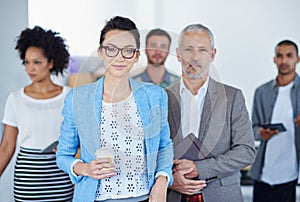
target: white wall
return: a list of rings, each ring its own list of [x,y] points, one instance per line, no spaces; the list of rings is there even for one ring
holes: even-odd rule
[[[128,0],[124,1],[116,0],[52,0],[48,1],[29,0],[29,22],[32,26],[37,24],[57,30],[69,41],[71,55],[91,55],[97,49],[100,31],[106,19],[118,14],[129,17],[135,21],[142,34],[142,50],[144,46],[143,38],[151,28],[160,27],[169,31],[173,38],[170,55],[167,61],[168,68],[173,72],[180,73],[180,68],[175,56],[175,49],[177,45],[177,38],[180,31],[187,25],[191,23],[202,23],[210,28],[215,35],[217,54],[214,64],[219,79],[228,84],[241,88],[245,94],[247,107],[251,112],[254,89],[259,85],[275,77],[276,73],[276,67],[273,63],[274,47],[281,39],[293,39],[300,47],[300,28],[299,24],[300,14],[299,10],[300,6],[300,0],[288,0],[284,1],[278,0],[254,0],[250,1],[230,0],[225,1],[213,0],[187,0],[183,1],[165,0],[154,0],[150,1]],[[146,64],[146,58],[143,53],[138,67]],[[55,15],[52,14],[55,9]]]
[[[8,93],[21,87],[28,83],[28,79],[25,72],[18,55],[17,51],[14,50],[15,44],[15,39],[20,33],[20,31],[26,27],[28,22],[27,4],[27,0],[0,0],[0,25],[1,29],[0,34],[0,56],[1,54],[0,64],[0,116],[2,120],[4,108],[5,103]],[[13,174],[14,158],[11,162],[3,174],[0,179],[0,201],[11,202],[13,201]],[[2,135],[1,131],[0,138]],[[2,132],[2,125],[1,130]]]
[[[285,1],[277,0],[258,0],[246,1],[232,0],[224,1],[212,0],[208,1],[200,0],[196,1],[190,0],[180,1],[171,9],[167,9],[169,5],[174,5],[172,0],[164,0],[163,6],[165,11],[162,21],[168,28],[174,31],[182,29],[187,24],[194,22],[201,22],[211,28],[215,36],[216,41],[217,53],[216,59],[214,63],[222,81],[226,83],[231,84],[242,89],[246,97],[246,103],[251,112],[253,95],[255,88],[259,85],[275,77],[277,72],[276,67],[273,63],[274,49],[275,45],[281,40],[286,38],[294,40],[300,47],[300,28],[299,24],[300,14],[299,10],[300,6],[300,1],[296,0],[289,0]],[[173,16],[176,12],[177,16]]]

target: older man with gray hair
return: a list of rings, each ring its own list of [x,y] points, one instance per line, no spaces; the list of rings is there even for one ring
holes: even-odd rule
[[[209,72],[210,64],[214,61],[216,54],[216,50],[214,47],[214,38],[212,32],[206,27],[200,24],[193,24],[186,27],[180,34],[178,47],[176,51],[178,60],[181,64],[182,70],[182,78],[177,82],[170,86],[166,89],[169,99],[169,121],[174,147],[174,153],[175,157],[173,171],[174,182],[169,191],[168,198],[168,202],[196,201],[215,202],[219,201],[226,202],[236,202],[243,201],[240,184],[240,170],[253,163],[255,156],[254,139],[250,119],[245,104],[245,100],[241,90],[234,88],[216,81],[210,77]]]

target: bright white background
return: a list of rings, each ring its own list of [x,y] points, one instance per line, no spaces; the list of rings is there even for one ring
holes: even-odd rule
[[[159,27],[169,31],[173,39],[170,56],[167,60],[168,69],[175,72],[180,73],[180,67],[175,58],[175,51],[178,33],[187,25],[193,23],[202,23],[207,26],[213,31],[216,41],[217,55],[214,64],[217,79],[241,89],[244,93],[249,111],[251,112],[253,94],[256,87],[276,76],[276,67],[273,62],[274,47],[280,40],[287,39],[294,40],[300,47],[300,28],[299,24],[300,14],[300,0],[255,0],[249,1],[241,0],[147,0],[14,0],[0,0],[0,23],[1,27],[0,38],[1,45],[0,76],[0,108],[0,114],[2,119],[4,104],[8,93],[21,87],[28,83],[28,79],[14,48],[15,38],[25,26],[33,27],[37,25],[60,32],[67,41],[72,56],[91,56],[98,46],[100,31],[104,24],[105,20],[115,15],[120,15],[128,17],[135,21],[142,34],[142,49],[144,45],[143,37],[150,29]],[[12,201],[12,174],[14,158],[0,180],[0,195],[1,201]],[[146,62],[144,54],[137,66],[144,66]]]
[[[89,56],[95,51],[98,45],[100,31],[106,20],[115,15],[122,15],[130,18],[136,23],[142,34],[141,44],[143,49],[144,43],[143,37],[150,29],[159,27],[169,31],[173,39],[170,55],[167,61],[167,69],[180,74],[181,70],[175,56],[175,49],[177,45],[177,36],[184,27],[192,23],[201,23],[209,27],[215,35],[217,54],[214,64],[218,79],[228,84],[241,88],[246,98],[246,106],[251,112],[254,89],[259,85],[275,77],[277,72],[273,60],[275,46],[280,40],[287,39],[294,40],[300,47],[300,28],[299,24],[300,14],[299,10],[300,6],[300,0],[289,0],[285,1],[279,0],[254,0],[250,1],[232,0],[223,1],[217,0],[187,0],[183,1],[165,0],[149,0],[145,1],[137,0],[49,0],[51,1],[29,0],[29,26],[39,25],[59,31],[63,37],[67,39],[71,54]],[[142,51],[142,57],[137,66],[144,66],[146,62],[145,56]]]

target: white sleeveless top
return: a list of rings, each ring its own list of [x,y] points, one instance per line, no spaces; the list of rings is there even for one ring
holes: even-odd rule
[[[22,88],[17,91],[10,93],[7,99],[5,107],[4,116],[2,122],[4,124],[18,128],[18,144],[22,147],[34,149],[43,149],[47,146],[54,141],[58,139],[61,123],[63,119],[61,112],[63,107],[65,97],[68,92],[70,88],[68,87],[63,87],[62,93],[52,98],[48,99],[36,99],[29,96],[24,93],[24,88]]]

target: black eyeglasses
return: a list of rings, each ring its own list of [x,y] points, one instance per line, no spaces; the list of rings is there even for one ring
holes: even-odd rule
[[[105,54],[109,57],[116,57],[118,54],[120,50],[121,52],[121,56],[122,54],[123,58],[128,59],[134,58],[133,57],[138,50],[139,49],[131,48],[118,48],[112,45],[108,45],[110,46],[101,46],[101,49],[102,47],[105,51]]]

